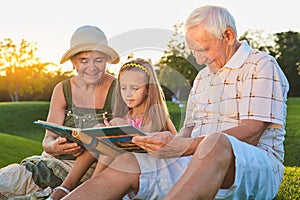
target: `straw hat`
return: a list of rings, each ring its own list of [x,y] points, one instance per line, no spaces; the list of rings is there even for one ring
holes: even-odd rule
[[[108,46],[108,42],[106,37],[105,35],[98,27],[86,25],[79,28],[75,31],[71,38],[70,45],[70,49],[67,51],[65,53],[62,57],[60,61],[60,65],[68,60],[74,55],[80,52],[85,51],[89,51],[94,50],[99,51],[106,54],[108,58],[107,62],[113,64],[115,64],[119,62],[119,56],[117,52],[115,50]]]

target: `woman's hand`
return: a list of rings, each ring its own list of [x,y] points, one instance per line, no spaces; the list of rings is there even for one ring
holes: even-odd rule
[[[187,150],[192,142],[192,138],[187,138],[175,137],[171,132],[167,131],[163,132],[161,132],[150,134],[148,135],[150,136],[134,136],[132,142],[134,143],[146,150],[147,152],[155,157],[162,158],[166,158],[179,157],[183,155]]]
[[[77,157],[82,154],[83,150],[84,151],[82,147],[78,144],[74,142],[68,142],[66,138],[58,137],[53,141],[52,145],[52,149],[53,149],[55,153],[54,154],[56,155],[71,154],[76,157]]]

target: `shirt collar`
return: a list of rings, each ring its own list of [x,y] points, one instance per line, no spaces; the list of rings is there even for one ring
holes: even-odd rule
[[[238,49],[230,59],[225,65],[224,67],[230,68],[234,68],[236,69],[240,67],[241,67],[248,57],[252,49],[248,44],[246,40],[244,40],[243,42],[242,40],[240,47]]]

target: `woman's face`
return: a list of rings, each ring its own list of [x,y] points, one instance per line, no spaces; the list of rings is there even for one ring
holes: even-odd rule
[[[78,77],[82,80],[88,84],[93,84],[98,83],[102,76],[106,71],[106,67],[107,57],[104,53],[96,51],[87,51],[89,52],[84,52],[80,53],[77,55],[75,57],[72,61],[75,68],[78,74]]]
[[[121,72],[119,82],[121,91],[121,95],[123,100],[129,108],[143,108],[145,100],[147,96],[148,91],[146,86],[147,82],[147,78],[145,73],[138,71],[128,70],[130,71],[125,71]]]

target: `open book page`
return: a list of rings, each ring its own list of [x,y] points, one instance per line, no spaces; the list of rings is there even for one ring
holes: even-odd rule
[[[112,157],[115,157],[125,152],[133,152],[146,153],[143,149],[131,142],[133,136],[138,135],[145,135],[143,132],[130,125],[115,126],[107,127],[100,127],[81,129],[68,127],[40,120],[33,122],[36,124],[58,135],[67,139],[72,142],[76,142],[84,147],[89,150],[94,151],[94,150]]]

